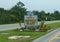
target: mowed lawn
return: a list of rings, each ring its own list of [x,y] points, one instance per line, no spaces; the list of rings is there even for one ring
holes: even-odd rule
[[[27,31],[20,32],[18,28],[18,30],[16,29],[12,30],[4,31],[0,31],[0,36],[0,42],[30,42],[35,39],[44,35],[48,33],[46,32],[39,32],[31,31],[27,32]],[[9,38],[7,37],[14,36],[23,36],[21,35],[26,36],[32,36],[29,38],[22,38],[14,40],[7,39]],[[50,26],[50,28],[60,28],[60,22],[56,22],[56,23],[47,24],[47,26]],[[9,34],[1,34],[1,33],[5,33],[3,32],[7,33]]]
[[[51,29],[60,28],[60,22],[56,22],[56,23],[47,24],[48,27],[49,25]]]
[[[6,31],[0,32],[0,38],[0,42],[30,42],[35,39],[41,36],[42,36],[48,32],[37,32],[33,31],[29,32],[24,31],[26,32],[21,32],[18,30],[19,31],[13,30],[10,30]],[[28,36],[32,36],[29,38],[23,38],[15,40],[12,40],[8,39],[8,37],[13,36],[22,36],[23,35]],[[1,34],[1,33],[5,33],[3,32],[8,33],[10,34]]]

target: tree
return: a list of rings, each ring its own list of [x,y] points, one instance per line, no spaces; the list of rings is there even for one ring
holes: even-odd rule
[[[15,15],[18,21],[23,20],[24,16],[24,15],[26,12],[26,8],[24,7],[25,5],[21,2],[20,1],[13,7],[12,7],[10,11],[11,11],[11,14]]]
[[[40,12],[41,16],[41,20],[46,20],[46,15],[45,11],[42,11]]]
[[[56,20],[60,20],[60,12],[58,11],[54,11],[54,15],[56,18]]]
[[[17,4],[18,7],[24,7],[25,5],[21,2],[19,1]]]
[[[4,12],[4,8],[0,8],[0,14],[3,14]]]

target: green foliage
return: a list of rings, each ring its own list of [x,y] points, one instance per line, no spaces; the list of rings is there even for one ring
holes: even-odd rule
[[[5,24],[10,23],[14,23],[18,22],[23,21],[24,15],[26,12],[26,8],[24,7],[25,5],[21,2],[19,2],[9,10],[5,10],[4,8],[0,8],[0,24]]]
[[[47,24],[47,26],[50,26],[50,29],[60,28],[60,22],[56,22],[56,23]]]
[[[42,36],[48,32],[33,32],[29,31],[31,32],[25,32],[27,31],[23,32],[12,30],[7,30],[9,31],[0,32],[0,37],[0,42],[30,42],[35,39]],[[25,38],[21,39],[13,40],[8,39],[8,37],[13,36],[22,36],[20,35],[25,36],[32,36],[29,38]],[[4,33],[5,32],[10,34],[1,34],[2,33]]]
[[[60,20],[60,12],[58,11],[54,11],[54,13],[45,13],[45,11],[35,11],[34,9],[33,13],[37,15],[38,15],[38,19],[39,21],[44,20],[50,21],[53,20]],[[47,18],[47,19],[46,20],[46,18]]]
[[[45,31],[49,30],[50,27],[43,23],[46,21],[41,21],[41,24],[39,25],[40,29],[39,27],[40,31]]]
[[[19,21],[24,22],[24,16],[27,12],[25,7],[23,6],[25,6],[24,3],[23,3],[19,1],[16,5],[15,5],[9,10],[3,9],[5,8],[0,8],[0,24],[5,24],[12,23],[21,22]],[[53,20],[60,20],[60,12],[58,11],[54,11],[54,13],[47,13],[43,10],[44,11],[39,11],[33,10],[35,11],[31,11],[35,14],[33,15],[38,15],[38,19],[39,21],[44,20],[50,21]]]

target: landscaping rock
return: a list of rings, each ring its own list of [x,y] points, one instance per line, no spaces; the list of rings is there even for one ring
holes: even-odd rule
[[[8,39],[18,39],[25,38],[29,38],[31,36],[10,36],[12,37],[8,37]]]

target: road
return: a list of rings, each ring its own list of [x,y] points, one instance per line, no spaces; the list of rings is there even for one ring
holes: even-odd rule
[[[17,24],[8,24],[0,25],[0,31],[7,30],[18,28],[20,28],[20,25],[16,23]]]
[[[22,27],[17,23],[13,24],[10,24],[0,25],[0,31],[12,29],[18,28]],[[56,21],[46,21],[45,24],[47,24],[56,22],[60,22],[60,20]],[[42,22],[38,22],[38,26],[40,23]],[[23,25],[24,27],[24,23],[22,23]]]
[[[34,40],[31,42],[60,42],[60,28],[57,29],[45,35]],[[58,22],[60,22],[60,21],[48,21],[44,23],[46,24]]]
[[[46,21],[45,24],[55,23],[56,22],[60,22],[60,20],[55,20],[57,21]],[[38,26],[40,23],[42,22],[38,22]]]
[[[38,38],[38,39],[33,40],[32,42],[60,42],[60,29],[57,29],[43,36]],[[0,25],[0,31],[13,29],[22,27],[17,23],[18,24],[10,24]],[[46,21],[45,24],[53,23],[58,22],[60,22],[60,20],[58,21]],[[38,26],[40,23],[42,22],[38,22]],[[24,24],[23,22],[22,24]]]
[[[58,29],[57,29],[43,36],[38,38],[38,39],[33,40],[32,42],[60,42],[60,28]]]

